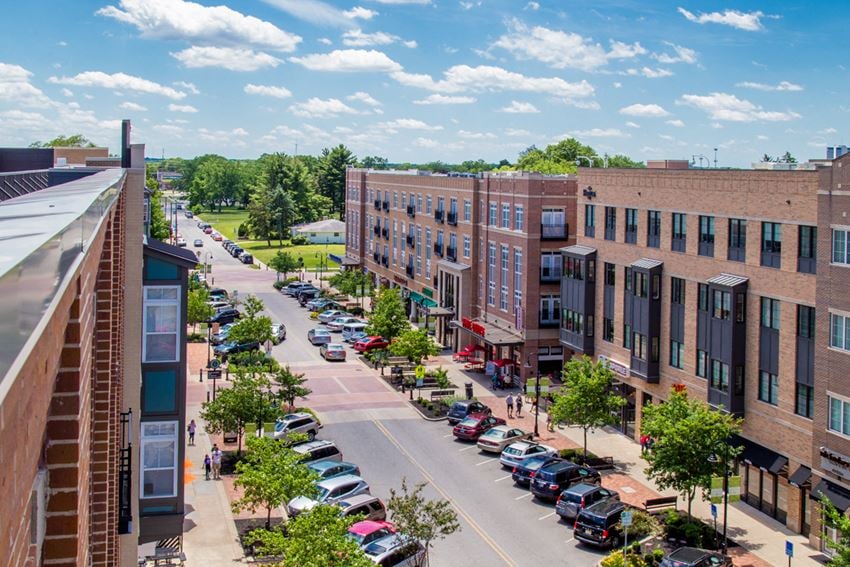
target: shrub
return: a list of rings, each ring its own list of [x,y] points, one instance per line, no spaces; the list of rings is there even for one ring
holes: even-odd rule
[[[246,238],[250,236],[250,229],[247,223],[242,223],[237,227],[236,234],[236,238]]]
[[[202,333],[194,332],[196,333],[191,333],[187,335],[187,342],[192,343],[202,343],[206,342],[206,336]]]
[[[601,567],[649,567],[650,565],[639,555],[630,553],[624,557],[623,553],[620,549],[611,553],[600,562]]]
[[[302,235],[296,235],[291,238],[291,245],[295,246],[308,244],[308,241],[306,237]]]
[[[560,451],[560,457],[569,461],[574,462],[582,462],[584,459],[584,451],[580,448],[572,448],[568,449],[564,449]],[[589,459],[594,459],[598,457],[588,450],[587,457]]]
[[[640,539],[649,535],[656,535],[661,532],[661,527],[660,523],[655,517],[648,513],[640,510],[632,510],[632,524],[629,528],[629,535],[630,541],[633,537],[635,540]]]
[[[275,281],[272,286],[277,290],[279,291],[288,284],[284,281]]]
[[[310,314],[310,318],[314,320],[318,319],[319,313],[320,312],[311,312]]]

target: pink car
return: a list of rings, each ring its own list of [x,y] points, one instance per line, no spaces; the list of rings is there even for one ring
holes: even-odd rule
[[[351,526],[348,531],[348,537],[354,540],[362,547],[363,547],[376,540],[395,533],[395,528],[392,523],[384,521],[375,521],[365,520],[356,523]]]

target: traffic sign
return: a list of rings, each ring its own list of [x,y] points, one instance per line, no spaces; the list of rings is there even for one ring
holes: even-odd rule
[[[629,511],[623,511],[621,514],[621,522],[624,527],[628,527],[628,526],[632,525],[632,513]]]
[[[426,370],[424,366],[420,364],[415,369],[415,376],[417,380],[422,380],[424,379]]]
[[[221,370],[210,370],[207,375],[208,379],[221,379]]]
[[[216,358],[217,359],[211,359],[208,364],[208,368],[215,369],[219,368],[221,364],[220,360]]]
[[[785,544],[785,552],[786,556],[791,557],[793,557],[794,553],[794,549],[793,542],[789,541],[786,540]]]
[[[717,506],[715,504],[711,504],[711,516],[716,519],[718,514]]]

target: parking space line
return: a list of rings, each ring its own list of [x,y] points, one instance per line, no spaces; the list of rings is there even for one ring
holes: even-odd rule
[[[472,446],[459,449],[459,452],[463,452],[478,448],[477,445],[472,445]]]
[[[505,476],[494,480],[494,482],[499,482],[507,479],[512,478],[512,475],[507,475]]]
[[[521,500],[527,498],[532,497],[532,495],[530,492],[515,498],[516,501]]]
[[[453,436],[453,433],[451,433],[444,435],[443,438],[449,438]]]
[[[572,538],[571,538],[565,541],[565,543],[570,543],[576,540],[575,539],[574,537]]]
[[[476,464],[475,466],[481,466],[485,464],[490,463],[496,460],[498,460],[497,456],[496,458],[490,458]]]
[[[539,517],[538,520],[541,521],[551,517],[555,515],[555,513],[554,511],[546,515]]]

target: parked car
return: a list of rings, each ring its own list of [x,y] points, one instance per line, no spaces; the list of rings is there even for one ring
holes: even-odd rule
[[[338,361],[346,361],[346,351],[344,345],[337,343],[328,343],[320,346],[320,355],[327,361],[335,360]]]
[[[301,433],[306,435],[309,441],[313,441],[322,427],[311,413],[304,412],[284,415],[276,420],[274,431],[272,435],[274,439],[284,439],[293,433]]]
[[[605,500],[597,503],[580,511],[574,525],[574,538],[581,542],[600,547],[619,547],[622,539],[622,526],[620,522],[622,512],[626,509],[622,502],[615,500]]]
[[[213,351],[215,355],[225,360],[228,355],[244,352],[259,350],[260,344],[255,341],[243,343],[238,343],[234,341],[228,341],[214,347]]]
[[[514,467],[512,471],[512,479],[517,485],[528,487],[540,468],[550,463],[557,462],[565,462],[564,460],[556,456],[549,457],[541,456],[529,458]]]
[[[237,245],[237,246],[232,247],[230,251],[231,256],[235,258],[238,258],[240,254],[241,254],[245,251],[242,248]]]
[[[215,241],[220,242],[223,240],[223,236],[219,233],[215,232],[212,235],[212,239]]]
[[[339,305],[331,299],[322,297],[315,297],[317,298],[310,299],[304,306],[311,311],[317,311],[322,312],[329,309],[342,309]]]
[[[309,288],[305,288],[298,291],[298,301],[300,306],[306,307],[307,303],[311,301],[320,297],[321,291],[317,289]],[[332,307],[326,307],[326,309],[330,309]]]
[[[733,562],[731,558],[716,552],[690,547],[682,547],[666,555],[661,563],[660,567],[733,567]]]
[[[348,315],[347,313],[341,310],[337,309],[329,309],[319,314],[318,319],[322,323],[326,324],[340,317]]]
[[[368,483],[357,475],[345,475],[320,481],[316,484],[317,490],[315,498],[304,496],[294,498],[288,503],[287,508],[290,518],[321,504],[333,504],[348,497],[371,492]]]
[[[253,264],[254,262],[253,257],[251,254],[243,252],[244,253],[240,254],[239,259],[243,264]]]
[[[330,343],[332,339],[330,332],[325,329],[318,328],[314,328],[309,330],[307,336],[310,343],[314,346],[326,344]]]
[[[304,456],[302,460],[303,464],[309,464],[316,461],[326,460],[341,461],[343,460],[341,452],[332,441],[320,440],[315,440],[293,445],[292,449]]]
[[[278,344],[286,339],[286,326],[282,323],[274,323],[271,327],[272,340],[274,344]]]
[[[193,246],[196,247],[203,247],[203,241],[200,239],[195,239],[193,243]]]
[[[349,342],[353,335],[363,332],[365,335],[365,330],[368,325],[367,323],[359,320],[345,324],[342,328],[342,338],[344,342]]]
[[[345,341],[353,345],[363,339],[368,338],[369,334],[364,331],[360,331],[353,334]]]
[[[192,212],[187,210],[186,212],[185,210],[185,217],[191,219],[195,216],[193,214]]]
[[[185,247],[187,246],[187,242],[185,238],[181,237],[176,239],[176,245],[179,247]]]
[[[476,441],[483,434],[490,429],[498,425],[505,425],[506,423],[504,419],[485,414],[470,414],[453,428],[453,434],[457,439]]]
[[[488,406],[476,400],[460,400],[455,402],[454,402],[448,412],[448,421],[450,425],[455,425],[467,417],[467,415],[474,413],[490,415],[492,411]]]
[[[327,323],[327,328],[332,332],[342,332],[344,326],[350,323],[363,322],[356,317],[350,316],[342,316],[344,317],[339,317]]]
[[[205,234],[210,235],[212,234],[213,230],[211,226],[207,226],[203,231]]]
[[[215,300],[211,300],[206,303],[210,306],[216,311],[221,309],[230,307],[230,303],[227,301]]]
[[[529,441],[518,441],[507,446],[502,452],[500,458],[500,462],[503,466],[511,468],[521,464],[531,458],[540,457],[544,458],[557,456],[559,452],[555,448],[545,445],[539,444]]]
[[[422,564],[426,555],[426,550],[419,542],[400,534],[394,534],[372,542],[363,549],[364,553],[375,563],[384,567],[411,567]]]
[[[532,434],[521,429],[512,427],[505,425],[491,428],[479,437],[477,444],[479,449],[484,451],[501,453],[507,446],[516,441],[532,438]]]
[[[321,290],[309,283],[305,286],[300,287],[293,292],[293,296],[300,301],[300,298],[305,294],[309,294],[313,298],[318,297]]]
[[[287,295],[294,295],[294,292],[298,289],[305,286],[310,286],[310,284],[303,282],[292,282],[282,288],[281,287],[281,292]]]
[[[210,324],[217,323],[221,325],[233,322],[241,317],[240,312],[234,308],[226,308],[220,310],[213,315],[209,321]]]
[[[354,343],[354,350],[361,353],[365,353],[374,350],[387,348],[389,345],[389,341],[384,338],[376,336],[368,336]]]
[[[319,461],[308,465],[308,468],[317,474],[321,480],[349,474],[360,476],[360,469],[356,464],[348,462],[326,460],[328,461]]]
[[[222,247],[227,248],[227,246],[233,243],[234,242],[228,239],[223,239],[221,242]]]
[[[225,289],[221,288],[213,288],[208,291],[208,295],[211,300],[226,300],[228,297],[228,293]]]
[[[230,330],[235,323],[229,323],[220,327],[219,332],[212,335],[210,340],[211,344],[216,345],[222,344],[227,342],[227,338]]]
[[[567,461],[563,461],[545,465],[538,470],[531,482],[530,487],[532,494],[536,497],[547,500],[556,500],[559,494],[574,484],[581,483],[598,484],[602,481],[600,474],[594,469]]]
[[[341,515],[345,516],[357,515],[364,514],[364,520],[381,521],[387,520],[386,507],[380,499],[369,494],[359,494],[337,502],[337,504],[342,510]]]
[[[556,502],[555,511],[558,515],[566,520],[571,521],[575,520],[581,510],[594,504],[600,501],[610,499],[619,500],[618,493],[594,484],[578,483],[561,492]]]
[[[366,546],[374,541],[395,533],[395,527],[391,523],[384,521],[379,521],[363,520],[350,526],[348,530],[348,537],[353,540],[362,547]]]
[[[199,220],[197,224],[197,227],[202,230],[204,230],[211,227],[211,225],[201,220]]]

